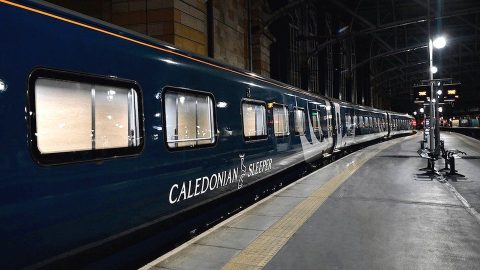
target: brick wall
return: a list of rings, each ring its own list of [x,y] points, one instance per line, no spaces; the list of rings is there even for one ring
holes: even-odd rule
[[[151,0],[147,1],[143,0],[111,0],[112,4],[112,15],[111,22],[138,32],[146,34],[158,39],[175,45],[180,48],[199,54],[206,55],[207,51],[206,16],[206,6],[203,0]]]
[[[263,0],[252,0],[252,31],[253,35],[252,39],[253,47],[252,51],[253,59],[253,71],[257,73],[266,77],[270,77],[270,48],[274,38],[270,32],[266,29],[264,29],[264,19],[268,17],[268,5],[267,1]]]
[[[207,32],[207,0],[68,0],[47,0],[54,3],[65,7],[112,23],[172,44],[184,50],[207,56],[208,47]],[[214,48],[213,55],[215,59],[236,67],[247,69],[248,65],[247,13],[246,0],[213,0],[213,28]],[[266,76],[270,76],[270,51],[271,37],[263,31],[252,34],[253,52],[253,71]],[[260,25],[265,14],[265,0],[252,0],[252,24],[254,30],[263,29]]]
[[[246,0],[230,0],[226,1],[220,0],[215,0],[213,3],[214,25],[214,58],[231,65],[241,68],[248,68],[247,64],[248,54],[248,49],[246,27],[247,23]]]

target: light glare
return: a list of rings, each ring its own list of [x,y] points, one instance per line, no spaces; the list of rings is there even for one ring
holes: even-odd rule
[[[220,108],[225,108],[229,105],[225,102],[221,101],[217,103],[217,107]]]
[[[0,79],[0,92],[4,92],[6,89],[6,84],[2,81]]]
[[[443,36],[439,36],[441,37],[437,37],[433,42],[433,46],[438,49],[444,48],[446,45],[446,38]]]

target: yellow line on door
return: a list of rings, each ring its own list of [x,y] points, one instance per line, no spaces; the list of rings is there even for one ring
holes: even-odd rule
[[[318,209],[335,190],[339,187],[365,163],[380,152],[389,147],[406,139],[407,138],[387,142],[371,152],[367,152],[363,157],[349,164],[343,172],[337,175],[313,192],[313,193],[265,231],[255,240],[248,246],[224,265],[223,270],[231,270],[262,269],[288,241],[292,236]]]

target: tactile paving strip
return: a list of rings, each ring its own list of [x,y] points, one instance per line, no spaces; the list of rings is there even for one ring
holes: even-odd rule
[[[361,159],[354,161],[348,165],[344,171],[332,178],[325,184],[312,193],[310,196],[300,203],[284,216],[265,231],[247,247],[229,261],[222,269],[227,270],[239,270],[262,269],[286,243],[293,235],[318,209],[335,190],[339,187],[364,164],[370,159],[387,148],[404,140],[396,140],[385,143],[375,150],[370,152],[365,152],[365,154]]]

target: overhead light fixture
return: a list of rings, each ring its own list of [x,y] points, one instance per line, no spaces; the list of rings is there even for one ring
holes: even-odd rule
[[[439,107],[438,110],[439,112],[443,112],[443,107]]]
[[[415,115],[417,115],[417,112],[415,111],[412,113]]]
[[[349,26],[345,26],[341,28],[338,30],[338,33],[341,33],[345,31],[349,28]]]
[[[437,73],[438,69],[436,66],[432,66],[430,70],[433,74]]]
[[[438,90],[437,91],[437,95],[442,95],[442,90],[440,89]]]
[[[444,36],[440,36],[436,38],[433,41],[433,46],[438,49],[444,48],[446,45],[446,38]]]
[[[420,110],[420,113],[424,113],[424,108],[420,108],[419,112]]]

